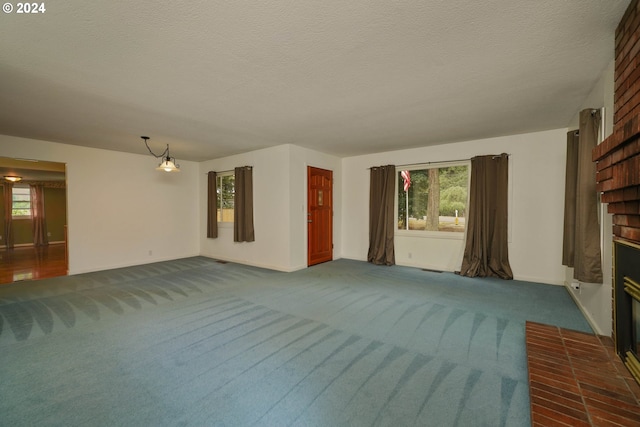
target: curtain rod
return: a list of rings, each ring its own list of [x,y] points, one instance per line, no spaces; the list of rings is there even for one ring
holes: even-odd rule
[[[464,162],[472,160],[472,158],[465,158],[467,159],[448,160],[444,161],[422,162],[421,162],[399,165],[394,166],[397,168],[401,168],[413,166],[426,165],[434,164],[453,163],[457,163]],[[372,169],[380,167],[378,166],[373,166],[375,167],[370,167],[366,169]],[[500,157],[500,155],[494,155],[493,158]],[[510,158],[510,154],[504,153],[502,154],[507,154]]]
[[[468,159],[464,159],[450,160],[444,161],[424,162],[420,162],[407,164],[396,166],[397,167],[413,166],[422,165],[427,165],[439,163],[455,163],[469,161],[472,159],[466,158]]]
[[[596,112],[601,111],[601,109],[590,109],[592,110],[590,112],[591,116],[595,115]],[[579,135],[579,129],[575,129],[577,130],[571,131],[577,135]]]
[[[221,173],[226,173],[235,172],[235,169],[231,169],[233,170],[216,171],[212,171],[212,172]],[[240,168],[248,168],[252,169],[254,167],[252,166],[243,166]],[[205,175],[208,175],[208,172],[206,172]]]

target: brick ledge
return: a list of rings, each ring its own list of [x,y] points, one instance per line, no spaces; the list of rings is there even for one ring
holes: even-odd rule
[[[640,388],[615,352],[613,342],[610,337],[599,336],[532,322],[526,322],[526,342],[532,426],[640,426]]]
[[[619,147],[627,143],[640,134],[640,113],[627,120],[624,124],[616,125],[612,134],[599,144],[592,150],[592,159],[594,162],[601,161]]]

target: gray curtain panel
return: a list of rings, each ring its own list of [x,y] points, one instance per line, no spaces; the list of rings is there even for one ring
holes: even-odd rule
[[[235,175],[234,216],[234,242],[253,242],[255,239],[253,216],[253,192],[252,167],[248,166],[234,168]]]
[[[600,231],[598,212],[598,200],[596,186],[596,166],[592,159],[592,150],[598,144],[601,119],[601,111],[596,109],[585,109],[580,112],[579,140],[576,196],[574,274],[574,278],[580,281],[590,283],[602,283],[603,279],[601,262]]]
[[[513,279],[513,275],[508,258],[508,221],[508,155],[503,153],[499,156],[478,156],[471,159],[470,205],[468,214],[467,235],[463,259],[460,274],[469,277],[497,277],[503,279]]]
[[[577,177],[578,161],[579,133],[576,129],[567,133],[567,151],[565,179],[565,195],[564,216],[563,243],[562,264],[569,267],[574,267],[575,245],[575,234],[576,202]]]
[[[207,175],[208,184],[207,213],[207,238],[218,238],[217,213],[217,175],[215,171],[210,171]]]
[[[34,246],[48,246],[48,240],[45,215],[44,198],[44,185],[37,184],[39,185],[30,185],[31,205],[33,236],[33,240]]]
[[[368,262],[379,265],[395,265],[394,245],[395,175],[396,171],[394,165],[386,165],[388,166],[373,167],[370,171],[370,197],[369,220],[369,239]]]
[[[3,202],[5,215],[4,226],[4,231],[5,245],[8,250],[14,247],[14,243],[12,221],[12,196],[13,184],[9,182],[5,182],[3,185],[3,194],[4,192]]]

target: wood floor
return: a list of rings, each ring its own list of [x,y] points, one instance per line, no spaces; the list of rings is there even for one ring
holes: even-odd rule
[[[66,244],[50,244],[49,246],[36,248],[32,247],[20,247],[9,250],[5,249],[0,250],[0,285],[26,280],[47,278],[67,275]]]

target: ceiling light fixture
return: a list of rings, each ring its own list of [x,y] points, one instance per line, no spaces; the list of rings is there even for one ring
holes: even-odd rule
[[[22,177],[18,176],[4,176],[4,178],[7,182],[8,181],[15,183],[18,182],[22,180]]]
[[[161,163],[159,165],[156,169],[157,170],[169,172],[180,172],[180,166],[174,162],[176,159],[171,157],[169,153],[169,147],[168,143],[164,152],[160,155],[156,155],[150,148],[148,144],[150,137],[146,136],[140,136],[144,141],[145,145],[150,153],[151,154],[158,159],[161,159]]]

